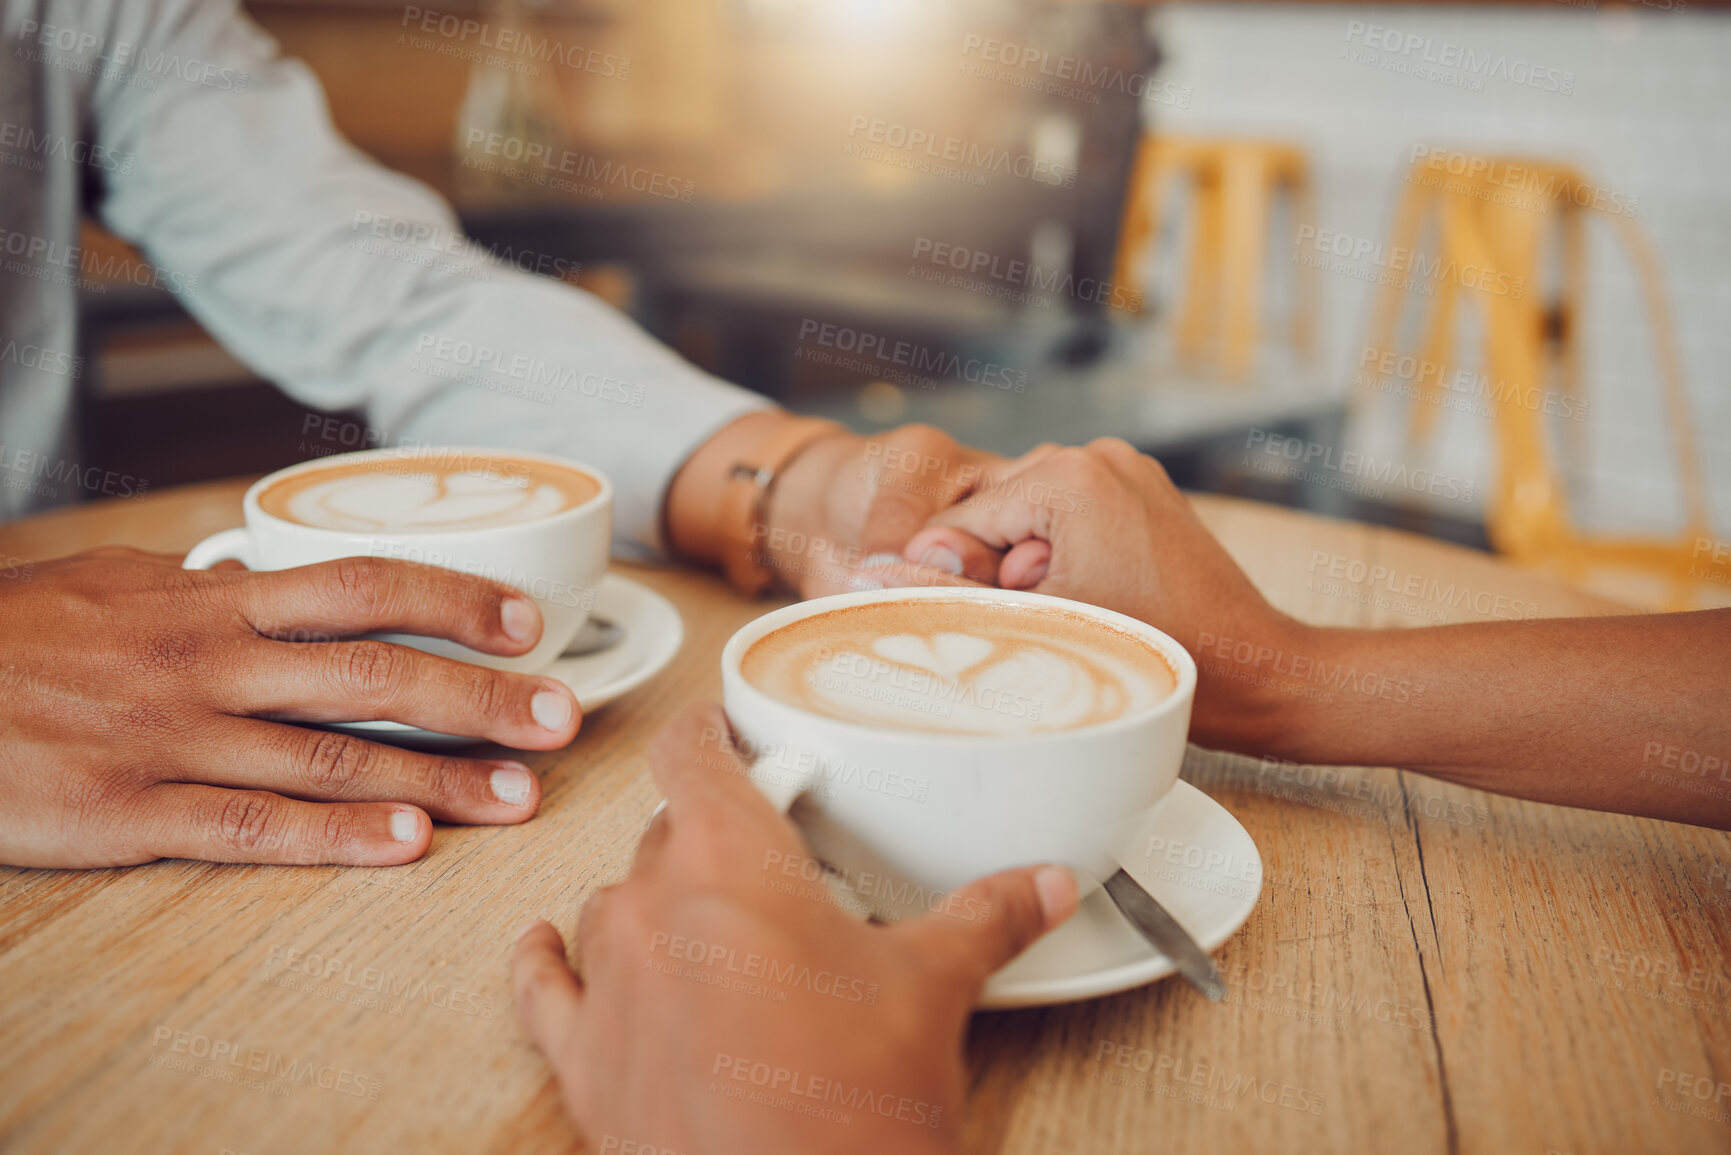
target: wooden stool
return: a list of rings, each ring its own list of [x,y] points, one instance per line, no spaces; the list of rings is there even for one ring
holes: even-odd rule
[[[1115,284],[1140,291],[1138,268],[1156,240],[1172,182],[1187,179],[1193,191],[1194,225],[1188,275],[1176,328],[1178,353],[1184,361],[1215,367],[1230,379],[1246,379],[1254,366],[1261,325],[1261,288],[1274,198],[1285,193],[1292,207],[1295,225],[1314,221],[1314,203],[1306,155],[1297,147],[1283,143],[1180,138],[1146,134],[1140,143],[1125,208],[1116,261]],[[1299,264],[1304,282],[1294,294],[1292,344],[1308,358],[1314,347],[1314,270]],[[1138,310],[1144,294],[1136,293]]]
[[[1414,163],[1400,204],[1389,251],[1409,257],[1415,277],[1383,285],[1373,308],[1369,347],[1379,358],[1403,356],[1395,344],[1402,303],[1414,280],[1427,276],[1434,291],[1414,362],[1420,366],[1408,426],[1408,448],[1416,448],[1433,434],[1457,335],[1456,320],[1463,301],[1482,301],[1486,313],[1484,357],[1498,456],[1498,474],[1487,512],[1487,532],[1496,549],[1523,564],[1545,568],[1579,584],[1603,569],[1640,571],[1664,579],[1669,609],[1697,605],[1701,581],[1731,586],[1731,563],[1713,560],[1712,534],[1699,455],[1657,257],[1637,224],[1575,169],[1551,162],[1436,154]],[[1603,212],[1617,229],[1638,270],[1656,346],[1681,478],[1686,526],[1681,540],[1589,536],[1575,527],[1543,419],[1546,408],[1562,408],[1565,399],[1580,405],[1579,327],[1585,279],[1585,223],[1589,212]],[[1553,297],[1546,293],[1540,273],[1548,239],[1555,242],[1562,282]],[[1434,261],[1417,249],[1428,223],[1438,241]],[[1528,403],[1550,389],[1559,400],[1556,407]],[[1571,451],[1584,453],[1577,423]],[[1368,400],[1363,384],[1357,402]]]

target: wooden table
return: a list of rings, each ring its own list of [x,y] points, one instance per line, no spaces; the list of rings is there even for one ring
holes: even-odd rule
[[[1731,1149],[1731,1097],[1692,1098],[1731,1076],[1731,836],[1701,829],[1506,800],[1389,769],[1321,770],[1192,751],[1184,776],[1231,809],[1258,842],[1267,872],[1260,906],[1216,957],[1233,990],[1226,1005],[1209,1005],[1176,980],[1079,1005],[977,1016],[968,1045],[976,1078],[965,1128],[976,1150],[1024,1153],[1429,1152],[1721,1152]],[[719,696],[717,653],[728,634],[767,607],[743,602],[706,575],[632,568],[679,605],[689,630],[683,654],[660,679],[591,717],[570,749],[528,758],[546,780],[541,815],[522,828],[441,828],[422,862],[396,869],[246,867],[174,862],[107,871],[0,870],[0,1149],[10,1152],[454,1152],[516,1155],[581,1150],[543,1065],[517,1028],[507,998],[508,933],[532,914],[570,926],[587,893],[619,876],[657,798],[643,756],[650,737],[685,702]],[[1229,500],[1197,499],[1205,518],[1278,606],[1316,623],[1400,626],[1487,616],[1499,594],[1555,616],[1616,609],[1485,557],[1396,533]],[[111,541],[173,551],[238,520],[240,483],[161,492],[0,527],[0,557],[44,558]],[[284,1094],[163,1066],[165,1030],[319,1070]],[[1394,605],[1371,587],[1371,566],[1433,578],[1457,590]],[[368,967],[399,994],[374,1007],[352,1001]],[[301,971],[333,969],[316,985]]]

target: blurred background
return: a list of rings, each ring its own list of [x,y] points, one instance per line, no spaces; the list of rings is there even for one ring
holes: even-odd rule
[[[1000,453],[1115,434],[1162,458],[1180,483],[1408,529],[1491,550],[1652,609],[1731,603],[1731,201],[1731,15],[1684,0],[1510,4],[1094,3],[1087,0],[439,0],[248,0],[251,16],[322,78],[337,126],[360,148],[445,194],[474,238],[520,266],[571,280],[615,303],[696,364],[802,411],[836,417],[863,432],[921,420]],[[300,410],[220,350],[165,293],[118,281],[83,294],[94,391],[84,440],[112,468],[163,485],[275,468],[329,448],[305,442]]]

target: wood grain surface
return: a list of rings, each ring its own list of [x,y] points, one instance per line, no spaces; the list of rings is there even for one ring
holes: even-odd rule
[[[1392,769],[1309,767],[1192,750],[1183,773],[1241,820],[1264,856],[1263,898],[1247,924],[1216,955],[1232,994],[1216,1006],[1174,981],[1072,1006],[977,1015],[968,1042],[974,1080],[965,1127],[974,1150],[1012,1153],[1429,1152],[1725,1152],[1731,1140],[1731,835],[1696,828],[1506,800]],[[733,630],[770,606],[738,600],[715,578],[673,570],[619,567],[673,599],[687,622],[685,649],[660,678],[590,717],[569,749],[526,757],[546,783],[540,816],[521,828],[440,827],[424,860],[398,869],[247,867],[176,862],[89,872],[0,869],[0,1151],[56,1153],[573,1152],[584,1147],[562,1115],[548,1071],[513,1021],[505,973],[510,930],[526,917],[544,916],[569,929],[586,894],[621,875],[657,798],[644,763],[648,740],[686,702],[719,696],[718,650]],[[1205,520],[1277,606],[1313,623],[1399,627],[1484,617],[1616,613],[1619,608],[1477,554],[1388,531],[1228,499],[1196,498]],[[217,483],[94,505],[0,527],[0,558],[43,559],[110,542],[175,552],[238,520],[242,483]]]

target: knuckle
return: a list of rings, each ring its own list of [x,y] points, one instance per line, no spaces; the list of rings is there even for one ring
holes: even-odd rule
[[[307,750],[304,774],[310,786],[322,792],[341,793],[349,790],[371,761],[373,748],[367,743],[351,735],[334,732],[319,732]]]
[[[478,717],[489,718],[500,718],[508,713],[516,697],[510,678],[502,673],[487,671],[470,675],[468,689],[470,705]]]
[[[323,813],[320,825],[320,846],[327,849],[338,849],[348,846],[357,839],[358,825],[355,812],[348,806],[333,805],[322,807]]]
[[[279,800],[269,794],[253,791],[237,791],[224,801],[217,817],[217,835],[225,846],[241,852],[257,852],[269,849],[279,840],[278,827],[280,809]]]
[[[155,575],[160,582],[159,593],[170,608],[184,614],[194,614],[201,618],[208,615],[223,586],[223,582],[213,579],[209,571],[161,570]]]
[[[393,584],[393,570],[383,559],[367,557],[350,557],[337,560],[332,565],[332,580],[337,591],[346,602],[361,609],[370,617],[379,615],[388,604]]]
[[[576,938],[585,964],[597,962],[604,951],[614,948],[624,936],[622,922],[631,915],[634,904],[625,882],[599,888],[593,892],[585,903],[579,915]]]
[[[136,652],[136,661],[141,671],[156,674],[184,674],[197,666],[202,648],[198,640],[189,634],[180,633],[157,634],[141,641]]]
[[[390,644],[376,641],[360,641],[348,645],[340,659],[340,677],[348,688],[369,699],[381,698],[392,692],[402,671],[404,651]]]
[[[1053,471],[1075,486],[1093,486],[1106,476],[1108,467],[1102,458],[1085,448],[1068,447],[1051,455],[1050,461]]]
[[[725,805],[711,805],[681,815],[678,825],[678,836],[672,843],[679,861],[681,875],[697,890],[725,889],[738,874],[740,863],[753,861],[753,843],[745,831],[756,829],[743,821],[733,808]]]
[[[519,966],[516,978],[517,995],[533,1015],[533,1008],[553,990],[559,977],[559,968],[563,961],[547,954],[537,953]]]
[[[923,423],[911,423],[900,427],[895,435],[910,446],[927,448],[946,447],[954,444],[953,439],[946,433],[934,426]]]
[[[121,736],[137,739],[163,735],[179,728],[185,716],[181,708],[149,699],[140,699],[116,704],[105,709],[99,728],[104,735]]]
[[[79,823],[88,822],[100,825],[107,823],[124,812],[126,804],[139,788],[139,781],[132,773],[122,770],[106,770],[101,772],[68,775],[62,788],[65,792],[66,810]]]
[[[462,784],[472,779],[470,764],[459,758],[440,756],[418,760],[418,764],[406,772],[405,776],[417,787],[429,803],[437,803],[452,800],[463,793]]]
[[[1101,453],[1135,457],[1140,455],[1137,450],[1122,438],[1107,436],[1092,440],[1087,447],[1090,450]]]

